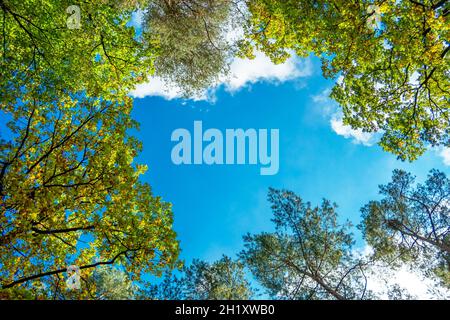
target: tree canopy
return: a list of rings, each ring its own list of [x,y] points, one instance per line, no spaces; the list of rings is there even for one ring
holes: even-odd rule
[[[366,285],[365,268],[366,262],[353,255],[352,249],[353,239],[349,229],[349,224],[340,225],[337,219],[336,206],[325,199],[319,207],[312,207],[310,203],[305,202],[291,191],[270,189],[268,199],[271,203],[274,216],[273,221],[275,225],[276,231],[272,233],[263,233],[255,235],[248,235],[244,237],[245,249],[241,252],[240,257],[249,267],[256,279],[266,288],[272,297],[284,299],[363,299],[369,297],[370,293],[366,291]]]
[[[342,106],[344,123],[355,129],[361,129],[365,132],[379,132],[383,134],[380,144],[385,150],[393,153],[402,159],[415,160],[430,146],[450,146],[450,63],[449,56],[450,42],[449,1],[371,0],[356,1],[264,0],[247,0],[249,15],[246,30],[247,40],[241,51],[249,53],[253,47],[261,50],[278,63],[286,60],[293,53],[304,57],[312,53],[321,58],[323,74],[327,77],[339,78],[330,95]]]
[[[137,291],[137,287],[131,280],[127,275],[127,273],[120,270],[116,268],[109,267],[97,269],[90,282],[95,286],[95,291],[94,298],[98,300],[127,300],[134,299]]]
[[[232,40],[227,40],[227,34],[230,30],[233,18],[233,9],[232,2],[228,0],[194,0],[190,1],[174,0],[158,0],[151,1],[145,14],[144,33],[144,39],[155,46],[158,54],[155,59],[155,74],[166,80],[168,84],[176,84],[186,96],[195,94],[204,89],[216,84],[219,78],[227,73],[229,64],[234,52]]]
[[[178,243],[172,230],[172,213],[170,205],[153,196],[149,186],[140,182],[139,177],[147,168],[132,161],[141,148],[140,143],[128,135],[127,131],[137,125],[130,117],[131,100],[124,104],[85,100],[80,105],[75,99],[62,104],[59,100],[52,104],[43,104],[37,101],[15,114],[9,126],[15,139],[2,144],[0,185],[2,210],[0,243],[2,286],[6,288],[45,276],[64,273],[69,262],[78,265],[83,273],[90,274],[97,265],[121,263],[137,280],[143,272],[159,273],[164,267],[175,264],[178,252]]]
[[[139,126],[131,117],[132,99],[127,96],[128,92],[152,70],[153,49],[137,39],[134,27],[129,25],[131,13],[147,1],[98,1],[79,4],[81,29],[66,26],[68,2],[43,1],[37,6],[35,1],[1,1],[2,14],[1,99],[0,110],[7,120],[8,129],[2,135],[0,150],[0,284],[3,289],[30,288],[43,284],[59,288],[61,276],[71,264],[79,266],[82,279],[88,278],[98,266],[120,264],[135,282],[145,273],[157,274],[176,265],[179,249],[175,233],[172,229],[173,216],[170,204],[151,194],[151,187],[139,179],[147,167],[133,162],[142,145],[128,133]],[[92,293],[84,285],[79,297],[89,298]]]
[[[392,182],[386,185],[380,186],[380,192],[384,199],[377,201],[372,201],[362,208],[363,220],[361,227],[368,243],[375,248],[376,255],[390,262],[407,261],[413,261],[423,269],[429,275],[434,274],[441,278],[444,285],[450,287],[450,181],[443,172],[432,170],[424,184],[415,184],[415,178],[405,171],[395,170],[393,173]]]
[[[146,298],[164,300],[180,299],[184,300],[243,300],[250,299],[254,296],[254,291],[246,277],[243,263],[239,261],[235,261],[224,255],[221,259],[211,263],[197,259],[193,261],[191,265],[184,267],[179,275],[167,273],[163,280],[160,284],[151,286],[150,290],[143,296]]]
[[[213,85],[226,74],[233,56],[254,58],[254,50],[261,50],[278,64],[294,54],[304,57],[313,54],[321,58],[323,75],[337,80],[331,95],[342,107],[344,123],[367,132],[382,132],[381,146],[404,160],[415,160],[431,146],[450,147],[450,122],[449,1],[375,0],[350,1],[272,0],[117,0],[83,1],[76,5],[67,0],[0,0],[0,114],[7,124],[0,135],[0,298],[23,299],[118,299],[139,298],[162,299],[251,299],[255,293],[247,276],[248,269],[274,299],[367,299],[376,297],[367,287],[367,275],[374,261],[388,262],[390,266],[412,261],[424,270],[427,277],[438,277],[444,286],[450,287],[450,182],[444,173],[433,170],[424,184],[415,185],[414,176],[396,169],[390,183],[379,188],[383,199],[369,202],[362,210],[361,228],[366,242],[376,250],[371,257],[356,255],[350,223],[339,223],[336,205],[325,199],[316,208],[291,191],[270,189],[268,198],[273,208],[275,231],[244,236],[244,248],[237,260],[225,256],[214,262],[195,260],[178,273],[171,271],[180,265],[178,240],[174,231],[172,205],[152,193],[152,188],[141,179],[148,167],[135,161],[143,145],[130,134],[140,126],[131,116],[133,101],[129,94],[136,85],[155,75],[179,87],[187,97]],[[71,290],[63,284],[70,265],[80,272],[81,290]],[[139,292],[135,284],[147,282],[148,275],[159,277],[165,274],[160,284],[151,283],[148,291]],[[244,23],[244,39],[229,39],[236,22]],[[143,25],[136,29],[131,20],[136,10],[143,10]],[[399,286],[389,290],[389,298],[409,297]]]
[[[1,96],[2,109],[12,109],[19,92],[34,92],[44,88],[46,92],[54,91],[59,95],[82,92],[87,96],[118,100],[129,92],[139,80],[143,81],[152,70],[152,58],[154,54],[154,48],[145,45],[136,35],[135,28],[130,25],[131,13],[136,10],[136,5],[143,5],[148,1],[86,1],[77,6],[79,10],[79,28],[69,28],[68,22],[74,13],[65,11],[74,3],[70,1],[37,1],[1,0],[0,5],[2,11],[1,54],[0,67],[2,71],[1,84]],[[41,101],[45,98],[40,96]]]

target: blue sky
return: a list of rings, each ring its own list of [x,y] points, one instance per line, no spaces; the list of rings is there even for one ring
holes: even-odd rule
[[[375,143],[376,137],[353,131],[342,125],[337,107],[325,96],[334,83],[322,77],[318,60],[293,58],[282,66],[274,66],[261,56],[252,66],[244,61],[235,62],[232,66],[233,79],[210,91],[208,95],[191,100],[177,99],[176,89],[164,90],[164,83],[157,79],[137,89],[135,96],[143,97],[135,100],[133,117],[141,123],[141,130],[135,134],[143,143],[144,149],[137,161],[148,164],[149,170],[143,179],[152,185],[154,192],[173,204],[175,223],[174,227],[181,241],[182,257],[188,261],[197,258],[213,261],[223,254],[234,256],[242,249],[242,234],[272,230],[270,206],[266,200],[267,191],[269,187],[290,189],[315,205],[324,197],[338,203],[341,220],[348,219],[357,224],[360,218],[359,209],[370,200],[379,198],[377,185],[389,183],[393,169],[401,168],[413,173],[422,182],[430,169],[436,168],[450,174],[450,167],[444,164],[444,151],[432,150],[413,163],[401,162],[394,156],[381,150]],[[176,143],[170,140],[172,131],[178,128],[185,128],[193,132],[194,120],[202,120],[204,129],[217,128],[221,130],[237,128],[255,128],[280,129],[280,168],[278,174],[273,176],[261,176],[257,165],[174,165],[171,160],[171,149]],[[359,233],[356,229],[357,246],[364,246]]]

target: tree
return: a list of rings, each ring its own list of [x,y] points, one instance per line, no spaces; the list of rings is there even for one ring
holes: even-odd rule
[[[29,290],[22,288],[10,288],[12,289],[4,290],[0,291],[0,300],[34,300],[39,298],[35,295]]]
[[[130,300],[135,298],[138,291],[138,287],[124,271],[114,267],[107,266],[103,266],[96,269],[89,278],[83,278],[83,291],[88,295],[84,296],[93,300]],[[80,298],[80,290],[72,290],[63,285],[67,279],[63,277],[53,277],[51,282],[47,280],[48,286],[42,283],[34,283],[34,286],[26,288],[22,287],[14,287],[0,291],[0,300],[44,300],[68,300]]]
[[[142,145],[127,133],[138,125],[130,116],[132,99],[127,99],[122,103],[84,97],[78,101],[75,95],[71,99],[55,96],[52,103],[36,101],[16,107],[9,125],[11,140],[1,142],[0,157],[0,275],[2,289],[21,285],[30,286],[33,282],[50,281],[58,282],[71,263],[80,267],[82,278],[88,278],[97,266],[115,264],[122,265],[136,282],[145,273],[160,274],[165,268],[175,267],[179,250],[176,235],[172,228],[172,216],[171,205],[152,195],[150,186],[141,182],[138,177],[146,171],[146,166],[132,163]],[[83,292],[82,297],[87,296],[88,292]]]
[[[97,270],[94,274],[92,281],[95,288],[95,294],[94,296],[96,300],[127,300],[134,299],[137,290],[137,286],[134,284],[132,282],[125,272],[116,268],[108,267],[104,267]]]
[[[187,284],[186,298],[192,300],[230,300],[249,299],[252,295],[249,282],[245,278],[244,267],[242,263],[233,260],[224,255],[221,259],[211,264],[203,261],[195,260],[190,267],[185,270],[185,280]]]
[[[144,0],[123,1],[119,0],[86,1],[74,6],[72,1],[1,0],[0,5],[2,16],[0,39],[2,46],[0,60],[0,68],[2,75],[0,82],[1,88],[0,94],[1,108],[10,111],[18,96],[23,99],[19,93],[37,91],[37,87],[44,88],[46,92],[52,91],[59,95],[76,94],[82,92],[85,96],[119,100],[129,92],[139,82],[152,72],[152,63],[155,50],[151,47],[146,46],[136,34],[134,27],[130,25],[131,14],[137,7],[145,5],[148,1]],[[77,22],[72,26],[71,21]]]
[[[445,286],[450,287],[450,181],[443,172],[436,170],[431,170],[425,183],[415,186],[415,179],[412,175],[401,170],[394,170],[392,181],[386,185],[380,186],[380,193],[384,199],[377,201],[371,201],[361,209],[364,222],[360,226],[369,245],[373,246],[377,256],[391,262],[412,261],[421,266],[418,270],[425,270],[429,276],[434,274],[440,277]]]
[[[430,146],[448,146],[450,142],[450,85],[449,34],[450,30],[449,15],[449,1],[367,0],[353,2],[296,0],[279,1],[273,0],[247,0],[249,14],[246,29],[247,40],[242,47],[243,53],[251,53],[251,48],[255,47],[263,51],[277,63],[284,61],[293,52],[300,56],[308,56],[311,52],[322,58],[322,69],[325,77],[342,77],[334,87],[331,96],[342,106],[344,123],[355,129],[361,129],[365,132],[380,132],[384,134],[379,144],[386,150],[395,154],[401,159],[414,160]]]
[[[178,85],[186,95],[194,94],[216,83],[219,78],[227,73],[230,60],[234,52],[233,43],[227,40],[227,31],[229,30],[232,16],[232,9],[231,2],[227,0],[192,0],[188,1],[178,0],[156,0],[150,2],[146,15],[144,33],[144,37],[150,45],[157,47],[158,55],[155,59],[155,73],[169,83]]]
[[[34,90],[37,85],[61,94],[82,92],[87,96],[118,100],[127,95],[137,84],[145,80],[155,72],[173,85],[177,85],[188,95],[204,89],[215,82],[221,75],[225,74],[234,51],[232,42],[226,40],[226,33],[231,27],[233,7],[230,1],[190,0],[119,0],[85,1],[75,6],[71,1],[1,0],[0,5],[2,12],[0,39],[2,46],[0,59],[1,81],[1,101],[7,105],[14,102],[18,92]],[[131,23],[131,15],[138,9],[142,10],[146,17],[143,29],[137,32]]]
[[[150,186],[141,182],[139,177],[145,172],[146,166],[132,163],[142,145],[129,134],[129,130],[136,129],[138,125],[130,116],[132,101],[127,95],[130,89],[152,71],[153,48],[145,45],[136,35],[134,28],[128,24],[133,11],[148,1],[108,1],[84,2],[74,8],[70,1],[25,1],[3,0],[0,4],[2,15],[1,49],[0,112],[9,122],[2,134],[0,147],[0,287],[5,293],[24,292],[38,293],[36,288],[47,287],[47,291],[56,292],[63,290],[65,274],[69,265],[77,265],[81,271],[82,291],[72,295],[78,298],[92,298],[92,293],[85,284],[98,266],[121,265],[134,281],[139,281],[143,273],[157,274],[176,265],[179,248],[172,226],[173,217],[170,204],[152,195]],[[79,10],[79,29],[72,28],[67,21]]]
[[[388,292],[388,300],[414,300],[418,299],[416,297],[412,295],[404,289],[402,288],[397,284],[395,285],[393,285]]]
[[[370,293],[366,291],[367,280],[364,273],[367,262],[353,256],[351,248],[353,243],[352,236],[348,230],[350,224],[339,225],[337,219],[336,206],[324,199],[320,207],[312,208],[310,203],[306,203],[299,197],[292,192],[283,190],[270,189],[268,199],[272,204],[272,208],[274,215],[275,232],[244,236],[245,248],[241,253],[240,257],[250,269],[255,277],[268,291],[273,298],[286,299],[360,299],[369,297]]]
[[[168,273],[160,284],[152,286],[146,296],[155,299],[166,300],[170,299],[205,300],[229,300],[250,299],[253,295],[253,290],[245,276],[244,267],[242,263],[234,260],[224,255],[220,260],[210,263],[195,259],[189,267],[184,267],[180,276]]]
[[[158,284],[151,284],[140,290],[138,294],[138,300],[182,300],[186,299],[185,294],[185,289],[186,283],[184,283],[184,279],[181,275],[177,275],[172,271],[167,271],[163,276]]]

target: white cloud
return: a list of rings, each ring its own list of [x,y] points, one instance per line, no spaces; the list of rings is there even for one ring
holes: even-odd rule
[[[258,82],[268,82],[276,84],[312,75],[313,71],[312,63],[309,58],[301,58],[291,51],[291,57],[281,64],[275,64],[261,51],[255,50],[255,59],[248,59],[234,58],[230,65],[230,71],[228,75],[221,77],[217,83],[196,96],[190,98],[190,100],[197,101],[203,100],[211,102],[215,102],[215,93],[217,89],[223,86],[227,92],[233,93]],[[130,93],[133,97],[140,98],[148,96],[159,96],[169,100],[183,98],[182,91],[179,87],[170,84],[158,77],[150,77],[148,82],[137,85],[135,89]],[[242,38],[245,31],[241,28],[237,28],[230,24],[227,31],[224,36],[228,42],[233,43]],[[141,9],[132,14],[131,24],[138,29],[141,28],[144,18],[144,13]]]
[[[131,93],[133,97],[138,98],[143,98],[146,96],[160,96],[168,100],[170,100],[178,97],[178,90],[175,88],[167,86],[161,79],[156,77],[152,77],[148,82],[137,85],[134,91]]]
[[[252,84],[259,82],[281,83],[287,81],[309,76],[312,74],[312,62],[308,59],[302,59],[294,55],[282,64],[273,64],[270,59],[260,52],[256,52],[254,60],[236,58],[230,65],[230,73],[227,77],[223,77],[218,83],[201,94],[190,98],[195,101],[201,100],[214,101],[214,93],[222,84],[228,92],[233,93]],[[135,90],[131,92],[132,97],[141,98],[147,96],[160,96],[168,100],[170,100],[182,97],[180,89],[175,86],[170,86],[161,79],[157,77],[151,77],[147,83],[140,84],[136,86]]]
[[[443,162],[446,166],[450,166],[450,147],[446,147],[448,148],[444,148],[439,152],[439,156],[442,157],[443,161]]]
[[[382,299],[388,299],[388,294],[386,289],[395,285],[397,285],[411,295],[414,299],[430,299],[437,298],[429,290],[436,287],[437,283],[431,279],[425,279],[418,274],[413,272],[405,265],[396,270],[386,270],[386,268],[375,268],[372,274],[367,277],[367,289],[370,290],[376,294]],[[440,288],[439,293],[445,295],[445,291],[444,288]]]
[[[341,116],[335,114],[330,121],[331,126],[333,130],[339,135],[343,136],[343,137],[352,139],[352,142],[356,144],[361,144],[367,146],[371,146],[375,144],[374,136],[372,133],[364,132],[360,129],[353,129],[348,125],[344,125]]]
[[[181,91],[178,87],[169,84],[162,79],[158,77],[151,77],[149,81],[145,83],[139,84],[136,87],[131,93],[132,96],[136,98],[143,98],[147,96],[158,96],[162,97],[167,100],[171,100],[183,97],[182,96]],[[204,100],[209,100],[208,92],[206,91],[203,93],[192,97],[191,99],[195,101]]]
[[[310,59],[302,59],[294,55],[282,64],[275,64],[266,56],[261,52],[256,52],[254,60],[236,58],[231,65],[230,76],[226,79],[223,80],[227,90],[233,92],[238,90],[250,84],[256,83],[261,81],[265,81],[278,83],[287,81],[302,77],[306,77],[312,75],[312,65]]]
[[[319,94],[311,96],[312,100],[319,109],[320,114],[327,118],[331,117],[337,113],[339,109],[339,107],[337,103],[328,96],[331,94],[331,88],[327,88],[323,90],[322,90]]]
[[[406,264],[396,269],[392,269],[381,266],[373,266],[370,273],[367,274],[367,289],[373,292],[382,299],[387,299],[388,297],[386,289],[395,285],[397,285],[408,292],[413,297],[417,299],[436,299],[449,298],[450,292],[445,288],[439,285],[437,279],[427,278],[420,274],[412,271]],[[355,255],[362,257],[369,257],[373,252],[373,248],[367,245],[361,251],[355,250]]]
[[[329,96],[331,92],[331,90],[332,89],[328,88],[316,95],[313,95],[312,98],[315,103],[322,104],[332,104],[333,102],[330,98]]]
[[[337,103],[329,97],[331,92],[331,88],[326,88],[316,95],[314,95],[311,97],[314,103],[320,108],[320,112],[327,118],[330,118],[330,124],[333,131],[339,135],[343,136],[344,138],[351,139],[353,143],[357,144],[361,144],[366,146],[370,146],[374,145],[377,141],[377,135],[372,133],[364,132],[360,129],[353,129],[348,125],[344,125],[342,118],[343,118],[342,113]],[[338,81],[342,81],[341,77]]]

